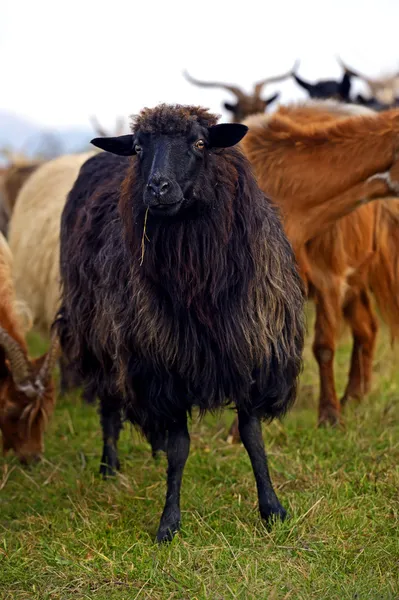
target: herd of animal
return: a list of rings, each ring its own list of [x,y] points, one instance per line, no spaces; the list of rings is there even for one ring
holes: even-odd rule
[[[166,451],[168,464],[166,500],[157,535],[158,541],[170,540],[180,527],[180,487],[190,445],[187,418],[195,407],[202,413],[233,405],[238,413],[230,431],[230,441],[242,441],[250,458],[257,486],[260,515],[267,521],[286,516],[271,484],[260,421],[284,415],[294,401],[302,363],[305,326],[303,311],[306,298],[316,303],[314,350],[320,373],[319,424],[339,424],[342,408],[350,398],[361,398],[369,391],[378,323],[374,302],[395,338],[399,327],[399,119],[397,77],[367,82],[374,95],[370,101],[350,101],[350,80],[360,75],[343,65],[343,81],[305,84],[294,71],[289,73],[308,91],[312,99],[264,114],[270,100],[260,98],[266,79],[255,86],[253,96],[246,95],[236,86],[223,86],[236,95],[237,105],[225,105],[233,114],[232,122],[219,124],[216,116],[200,106],[164,105],[143,109],[132,121],[130,134],[109,136],[98,126],[93,151],[9,166],[2,174],[2,214],[0,245],[0,423],[4,454],[12,449],[23,463],[39,458],[43,450],[44,431],[55,407],[56,389],[52,373],[57,360],[61,369],[60,394],[80,386],[87,401],[99,400],[103,442],[100,472],[107,478],[119,469],[117,442],[125,419],[140,427],[155,453]],[[353,345],[348,384],[340,401],[335,390],[333,364],[339,326],[344,318],[352,331]],[[48,352],[38,359],[29,359],[25,336],[31,326],[51,340]]]

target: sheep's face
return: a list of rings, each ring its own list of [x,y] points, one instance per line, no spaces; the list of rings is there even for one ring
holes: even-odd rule
[[[248,128],[241,124],[223,124],[206,127],[194,121],[183,132],[180,130],[174,131],[173,124],[168,131],[163,122],[163,130],[142,131],[138,129],[134,134],[112,138],[97,138],[91,142],[98,147],[120,155],[137,155],[137,169],[143,185],[143,204],[152,214],[163,217],[176,215],[183,206],[187,206],[195,200],[195,187],[204,171],[210,153],[217,148],[225,148],[237,144],[244,136]]]
[[[203,170],[209,145],[209,136],[207,130],[195,124],[192,128],[189,135],[159,135],[138,133],[135,137],[135,150],[138,156],[141,179],[144,184],[143,202],[152,214],[163,216],[171,216],[176,214],[182,206],[190,204],[194,198],[193,190]]]
[[[52,380],[46,385],[45,389],[41,389],[37,396],[27,395],[16,387],[10,374],[0,383],[0,428],[2,435],[3,454],[7,454],[10,450],[14,451],[21,463],[26,464],[39,460],[43,450],[43,442],[45,427],[53,411],[55,394],[54,386]],[[33,362],[33,371],[37,371],[42,361]]]

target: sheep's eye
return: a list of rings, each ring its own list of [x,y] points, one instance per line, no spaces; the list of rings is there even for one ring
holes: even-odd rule
[[[142,146],[138,145],[140,144],[135,144],[134,149],[137,154],[139,154],[142,150]]]
[[[204,149],[205,145],[205,144],[204,140],[200,139],[196,141],[194,145],[196,149],[200,150]]]

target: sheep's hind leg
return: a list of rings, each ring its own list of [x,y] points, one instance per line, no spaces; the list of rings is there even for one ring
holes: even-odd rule
[[[273,488],[269,473],[267,459],[262,436],[261,424],[259,418],[247,414],[240,411],[238,412],[239,424],[239,431],[242,442],[248,453],[251,462],[257,485],[259,504],[259,508],[261,516],[267,523],[276,518],[283,520],[286,518],[286,512],[280,503]]]
[[[171,541],[176,533],[180,528],[181,515],[180,510],[180,494],[183,472],[189,454],[190,444],[190,438],[187,426],[187,418],[185,414],[180,420],[174,423],[168,428],[167,449],[168,470],[167,473],[167,487],[166,500],[157,535],[157,542],[164,542]]]
[[[116,475],[116,470],[120,470],[120,464],[117,451],[117,444],[122,426],[120,413],[118,403],[105,402],[101,399],[101,420],[103,435],[103,452],[100,467],[100,473],[105,478]]]

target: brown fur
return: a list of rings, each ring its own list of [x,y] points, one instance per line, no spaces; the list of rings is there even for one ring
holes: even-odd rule
[[[10,165],[4,174],[3,183],[3,191],[5,199],[5,204],[10,217],[13,211],[18,194],[25,182],[30,176],[44,161],[33,161],[29,163]]]
[[[398,250],[399,228],[399,201],[395,199],[379,202],[379,213],[377,217],[378,244],[377,251],[370,267],[370,276],[369,281],[373,294],[377,300],[378,306],[385,320],[390,326],[393,338],[399,337],[399,291],[398,287],[399,279],[399,254]]]
[[[372,357],[377,329],[377,322],[370,304],[370,286],[386,319],[394,332],[398,330],[399,312],[397,285],[399,280],[397,246],[398,202],[364,204],[371,199],[392,196],[392,186],[399,181],[399,167],[395,161],[399,143],[399,110],[369,115],[344,117],[345,107],[339,111],[306,105],[281,109],[271,117],[261,115],[247,120],[250,130],[240,145],[252,163],[261,189],[279,206],[283,215],[286,232],[293,246],[311,297],[315,301],[317,314],[314,351],[320,370],[320,388],[319,422],[335,422],[340,419],[340,405],[335,390],[333,374],[333,358],[342,312],[348,321],[353,333],[354,343],[349,382],[343,400],[352,396],[361,397],[370,386]],[[371,176],[388,171],[392,183]]]
[[[25,181],[38,166],[39,162],[33,161],[32,163],[11,165],[0,169],[0,232],[7,238],[8,236],[8,227],[18,193]]]
[[[43,439],[45,427],[53,411],[55,396],[54,384],[51,378],[47,381],[42,394],[32,398],[17,389],[14,383],[9,363],[2,348],[0,346],[0,429],[2,433],[2,442],[4,455],[12,448],[22,463],[38,457],[43,450]],[[12,337],[17,341],[24,355],[28,357],[27,348],[22,323],[17,311],[18,307],[12,280],[12,269],[11,254],[5,240],[1,237],[0,242],[0,326]],[[32,379],[35,379],[46,356],[41,357],[30,361]]]

